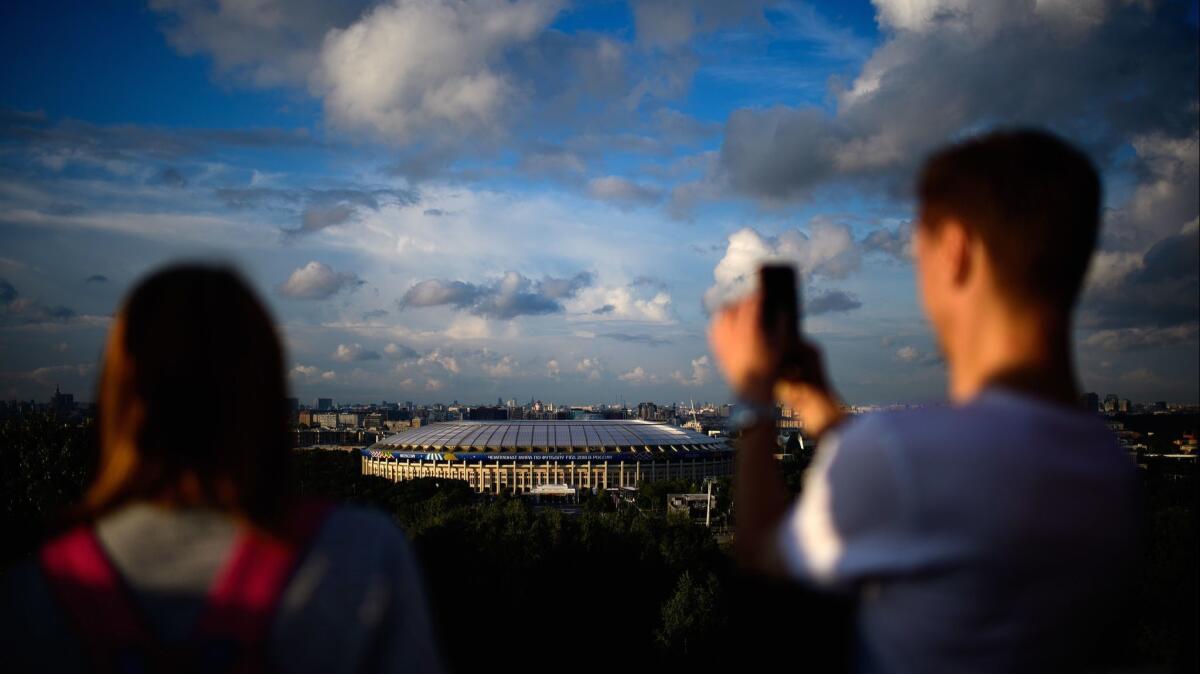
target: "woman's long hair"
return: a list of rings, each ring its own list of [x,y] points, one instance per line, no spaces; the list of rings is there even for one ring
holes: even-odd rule
[[[274,528],[292,500],[291,458],[282,349],[267,310],[239,275],[223,267],[191,264],[166,267],[143,280],[126,299],[110,331],[98,388],[99,460],[97,473],[83,500],[84,516],[95,518],[129,501],[147,500],[179,507],[216,507],[269,529]]]

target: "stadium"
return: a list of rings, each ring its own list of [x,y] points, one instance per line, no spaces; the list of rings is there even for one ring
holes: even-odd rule
[[[547,495],[573,494],[578,490],[635,488],[647,481],[683,478],[695,481],[732,474],[733,449],[722,439],[659,423],[628,420],[599,420],[595,421],[477,421],[447,422],[398,433],[362,451],[362,473],[399,481],[423,477],[436,477],[465,480],[477,492]]]

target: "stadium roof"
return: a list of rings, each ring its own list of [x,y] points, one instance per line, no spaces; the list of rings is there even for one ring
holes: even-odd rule
[[[678,449],[718,449],[726,446],[725,440],[664,424],[632,420],[560,421],[531,421],[470,421],[438,423],[389,436],[373,447],[380,450],[391,449],[504,451],[555,450],[612,450],[674,447]]]

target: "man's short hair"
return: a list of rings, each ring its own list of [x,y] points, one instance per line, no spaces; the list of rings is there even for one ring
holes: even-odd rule
[[[920,226],[936,231],[947,219],[955,219],[983,243],[1002,292],[1011,299],[1068,311],[1075,303],[1097,238],[1101,201],[1101,182],[1094,165],[1083,153],[1055,135],[1039,130],[1004,130],[976,137],[938,151],[927,160],[917,183]]]

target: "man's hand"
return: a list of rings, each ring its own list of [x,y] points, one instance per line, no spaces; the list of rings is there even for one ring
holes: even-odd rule
[[[826,378],[821,356],[815,346],[801,338],[787,343],[789,331],[782,325],[770,333],[765,332],[762,325],[762,294],[756,292],[720,311],[713,319],[709,328],[709,341],[719,367],[738,396],[757,403],[768,404],[780,399],[798,411],[810,436],[818,436],[841,418],[840,408]]]
[[[755,293],[722,309],[713,319],[709,327],[709,342],[720,368],[737,395],[748,400],[768,404],[774,401],[773,389],[780,363],[780,350],[771,344],[761,328],[761,293]]]

